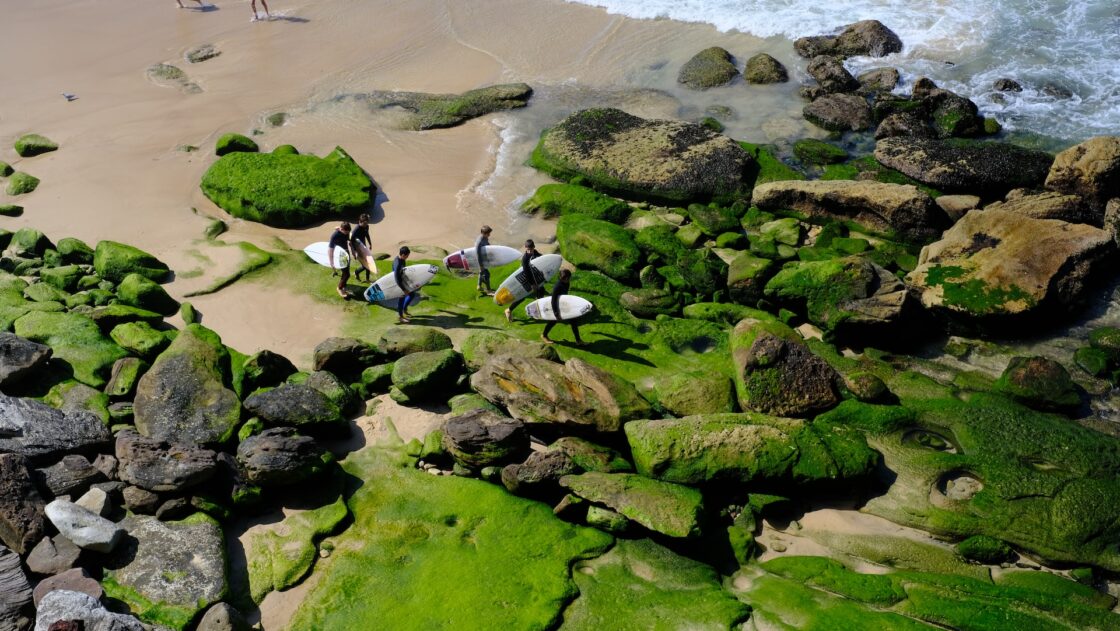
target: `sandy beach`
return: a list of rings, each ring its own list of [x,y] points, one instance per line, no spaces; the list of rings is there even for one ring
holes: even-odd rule
[[[9,60],[1,74],[6,89],[0,119],[0,158],[20,168],[11,141],[27,131],[47,134],[63,147],[26,167],[44,182],[37,191],[18,200],[27,210],[21,218],[1,220],[5,229],[33,226],[53,237],[75,236],[91,243],[107,238],[135,244],[157,255],[178,272],[199,267],[189,254],[212,216],[231,224],[223,241],[268,244],[277,236],[295,249],[327,237],[330,226],[285,231],[230,218],[202,195],[197,182],[214,159],[211,148],[221,133],[263,131],[256,138],[264,150],[287,143],[321,155],[341,144],[374,179],[380,188],[372,231],[375,250],[390,251],[402,243],[455,247],[469,246],[480,223],[497,226],[496,240],[515,243],[528,236],[548,241],[552,226],[516,218],[513,207],[547,178],[522,165],[541,130],[579,107],[610,102],[647,116],[700,117],[706,102],[727,99],[733,87],[682,96],[675,86],[675,68],[700,48],[719,44],[744,55],[766,49],[795,69],[789,43],[718,32],[711,26],[627,19],[588,7],[551,0],[503,0],[483,4],[425,0],[411,3],[331,1],[308,3],[274,2],[272,21],[250,22],[249,2],[219,2],[210,10],[178,9],[173,2],[52,1],[6,7],[0,58]],[[246,353],[269,347],[301,361],[337,324],[328,307],[292,292],[263,291],[243,284],[194,301],[226,342]],[[479,118],[453,129],[412,132],[393,128],[393,116],[374,116],[363,108],[329,103],[332,96],[375,90],[402,90],[450,93],[513,80],[528,82],[537,92],[527,109]],[[790,94],[796,81],[744,107],[731,132],[754,141],[806,133]],[[148,80],[145,69],[160,62],[178,65],[203,91],[192,95]],[[199,64],[186,63],[183,53],[200,44],[214,44],[222,55]],[[196,285],[179,278],[167,287],[177,299]],[[263,119],[276,111],[290,114],[284,127],[270,127]],[[183,144],[201,148],[190,154],[177,149]],[[254,307],[267,299],[267,314]]]

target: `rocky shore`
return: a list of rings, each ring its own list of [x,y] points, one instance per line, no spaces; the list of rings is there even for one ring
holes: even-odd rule
[[[724,136],[717,109],[702,120],[652,120],[607,106],[576,111],[543,133],[527,164],[552,177],[522,208],[555,221],[555,249],[574,270],[571,290],[596,305],[580,328],[589,346],[540,343],[538,322],[506,324],[500,308],[474,291],[473,281],[441,272],[414,310],[416,325],[393,326],[396,314],[377,305],[338,302],[332,277],[297,251],[235,242],[240,263],[199,293],[245,284],[294,287],[342,313],[338,336],[321,341],[307,366],[266,349],[249,355],[227,345],[199,310],[164,287],[179,271],[134,245],[0,228],[0,628],[20,631],[280,628],[737,629],[800,628],[1111,629],[1120,624],[1120,431],[1102,406],[1120,378],[1120,328],[1096,328],[1064,357],[1016,354],[1004,344],[1075,318],[1113,282],[1120,214],[1120,137],[1095,137],[1054,155],[1007,142],[971,101],[920,79],[909,96],[893,93],[899,73],[888,67],[853,77],[841,63],[849,55],[886,56],[904,45],[887,27],[872,20],[793,43],[814,83],[802,87],[805,119],[831,133],[825,140],[800,139],[788,151]],[[230,217],[285,229],[353,215],[375,202],[376,181],[341,146],[321,159],[286,144],[264,153],[251,138],[230,133],[219,140],[200,190]],[[437,129],[532,101],[530,86],[511,84],[455,95],[381,92],[349,97],[375,108],[404,108],[410,129]],[[732,52],[709,48],[681,67],[680,83],[694,90],[740,81],[749,95],[793,74],[768,55],[740,63]],[[29,184],[37,155],[67,150],[40,134],[18,140],[16,169],[0,169],[12,197]],[[227,216],[216,211],[204,239],[221,236]],[[438,262],[443,250],[417,245],[417,258]],[[995,372],[966,363],[982,354]],[[287,614],[268,618],[280,599]]]

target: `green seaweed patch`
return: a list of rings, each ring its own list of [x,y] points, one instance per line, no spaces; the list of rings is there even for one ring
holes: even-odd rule
[[[754,186],[770,182],[790,180],[802,180],[806,179],[805,175],[781,161],[775,154],[771,146],[739,141],[738,144],[752,156],[756,159],[751,168],[754,172],[748,173],[745,179],[753,182]]]
[[[626,203],[582,186],[571,184],[547,184],[540,187],[522,206],[522,211],[531,214],[539,212],[546,218],[552,218],[569,214],[582,214],[597,219],[619,224],[624,223],[631,213],[631,208]]]
[[[1021,303],[1028,308],[1035,306],[1037,301],[1025,290],[1014,284],[1004,287],[994,287],[979,279],[971,278],[964,280],[968,273],[963,267],[934,265],[926,271],[926,285],[933,287],[941,287],[943,303],[948,306],[957,307],[976,315],[994,315],[1008,312],[1008,306],[1012,303]]]
[[[216,279],[204,288],[185,293],[183,297],[194,297],[214,293],[231,285],[246,276],[272,263],[272,256],[267,252],[252,243],[242,241],[234,244],[241,252],[241,257],[235,270],[229,274]]]
[[[935,199],[944,193],[926,185],[898,171],[882,165],[872,156],[865,156],[837,164],[830,164],[825,167],[820,179],[825,180],[856,180],[869,178],[879,182],[908,185],[915,186]]]

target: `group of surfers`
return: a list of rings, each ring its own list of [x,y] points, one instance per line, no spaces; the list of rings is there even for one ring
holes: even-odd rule
[[[354,275],[355,279],[362,282],[361,273],[365,273],[365,283],[372,283],[372,274],[376,272],[369,232],[369,215],[364,213],[359,216],[356,228],[348,222],[342,222],[332,233],[328,243],[328,258],[333,274],[342,272],[336,290],[343,299],[351,298],[346,286],[351,274],[349,261],[336,268],[335,249],[339,248],[348,254],[351,260],[357,260],[361,265]],[[522,276],[528,280],[529,293],[510,304],[503,312],[507,321],[512,322],[514,309],[530,296],[541,298],[545,296],[544,280],[540,273],[531,266],[531,261],[541,255],[532,239],[526,239],[521,260]],[[398,323],[407,323],[412,320],[407,307],[418,299],[417,289],[409,289],[409,283],[403,272],[411,252],[409,246],[401,246],[396,257],[392,260],[392,270],[396,284],[404,293],[397,303]],[[479,264],[477,287],[480,294],[487,296],[494,295],[490,282],[490,271],[486,265],[485,249],[490,245],[491,226],[483,225],[475,243],[475,249]],[[560,297],[570,292],[572,274],[570,269],[565,268],[560,271],[551,293],[553,313],[560,314]],[[557,320],[546,322],[541,338],[546,344],[554,343],[548,335],[557,323],[564,322],[571,326],[576,345],[584,345],[579,333],[577,320]]]

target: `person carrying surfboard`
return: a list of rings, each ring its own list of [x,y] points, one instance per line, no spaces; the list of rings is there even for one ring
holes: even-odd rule
[[[349,246],[351,226],[348,222],[342,222],[339,226],[332,234],[328,242],[328,258],[333,275],[340,268],[336,268],[334,252],[335,248],[340,248],[344,251],[349,252]],[[337,286],[337,291],[340,296],[345,299],[349,299],[349,294],[346,288],[350,275],[349,260],[347,260],[345,265],[341,269],[341,278]]]
[[[547,344],[551,344],[555,342],[548,337],[549,333],[556,324],[562,322],[568,323],[571,327],[576,345],[581,347],[585,344],[581,339],[578,328],[578,318],[569,320],[559,320],[559,314],[561,313],[560,298],[568,293],[570,289],[571,270],[565,268],[560,270],[558,279],[553,288],[551,296],[553,314],[557,314],[557,320],[547,322],[541,336],[542,341]]]
[[[409,289],[410,285],[404,273],[408,258],[410,254],[410,248],[407,246],[402,246],[397,257],[393,259],[392,268],[396,284],[402,291],[406,292],[398,301],[397,309],[398,311],[398,323],[405,323],[410,322],[410,317],[407,311],[408,306],[416,299],[416,292]]]
[[[531,239],[526,239],[524,247],[524,251],[521,261],[521,268],[525,278],[527,279],[531,286],[531,295],[540,298],[544,296],[544,290],[538,275],[539,274],[531,265],[532,260],[541,256],[541,253],[535,248],[535,242]],[[512,322],[512,318],[513,310],[529,296],[520,297],[505,309],[504,315],[508,322]]]
[[[369,216],[366,212],[359,215],[358,224],[350,233],[349,250],[353,259],[358,261],[361,267],[354,274],[356,280],[361,281],[361,272],[365,272],[366,278],[364,282],[368,283],[372,282],[371,273],[376,273],[376,266],[373,260],[371,240],[369,234]]]
[[[485,248],[490,245],[489,239],[492,229],[489,225],[483,225],[480,230],[480,234],[476,240],[475,245],[475,249],[479,264],[479,276],[477,288],[483,295],[492,296],[493,292],[490,285],[490,271],[487,267],[487,260],[485,254]]]

